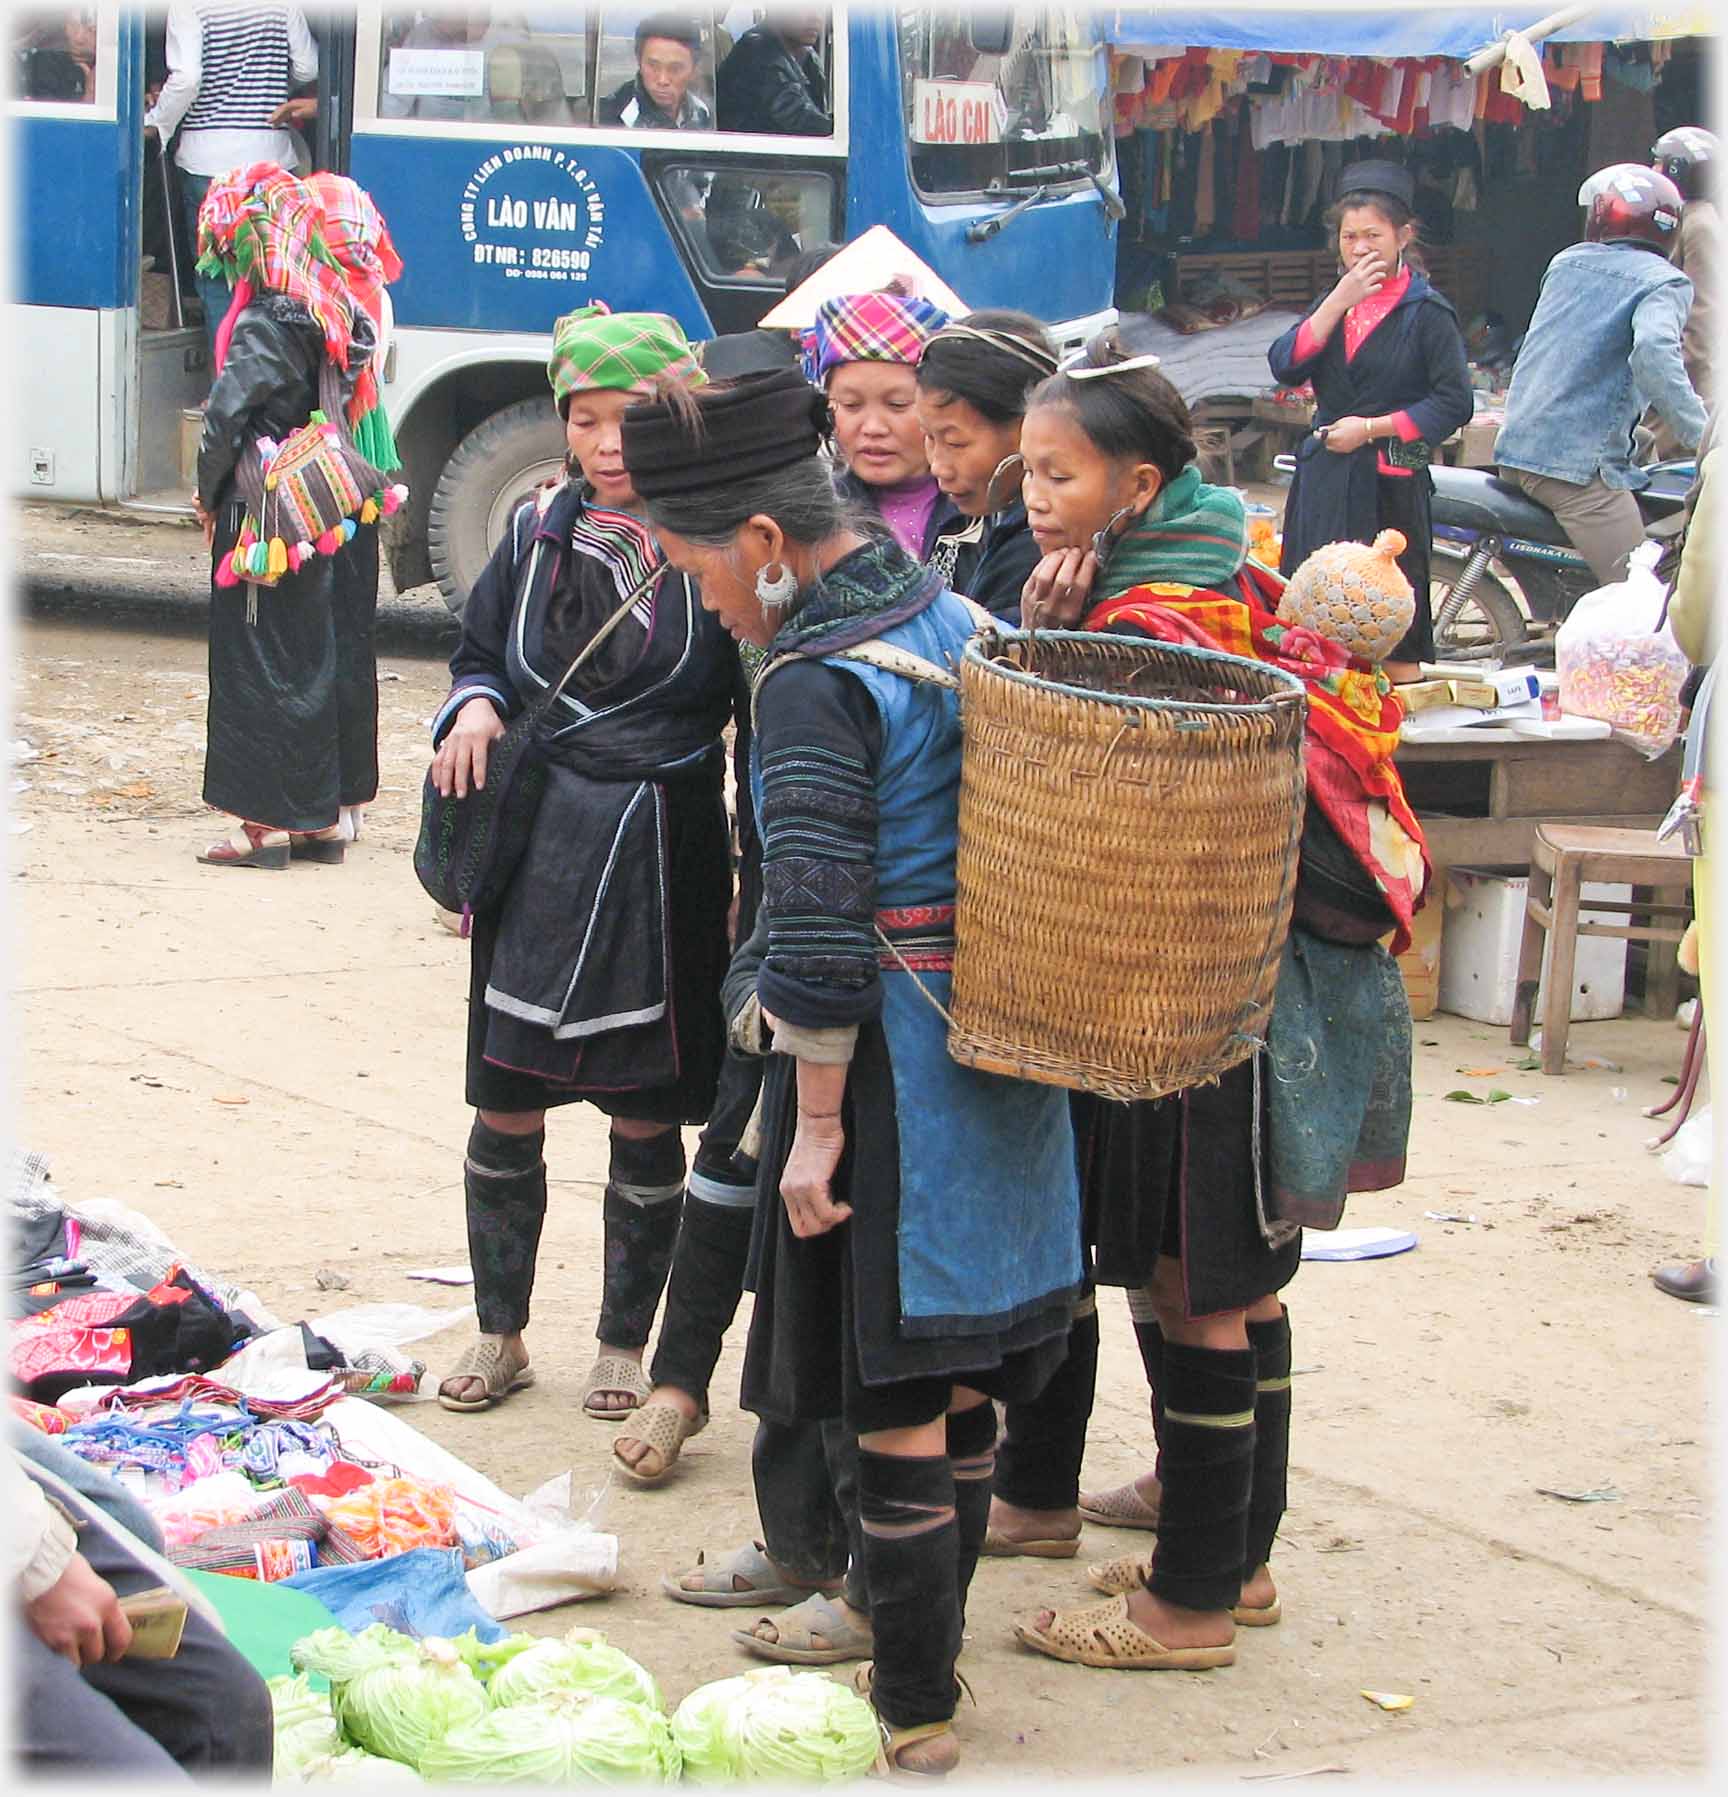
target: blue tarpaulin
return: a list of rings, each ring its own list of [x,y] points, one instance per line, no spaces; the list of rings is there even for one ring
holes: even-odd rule
[[[1378,3],[1371,10],[1349,5],[1287,5],[1222,0],[1214,7],[1148,5],[1099,9],[1107,41],[1119,46],[1172,45],[1345,56],[1411,57],[1439,55],[1461,60],[1498,40],[1505,31],[1526,29],[1562,8],[1559,1],[1519,6],[1462,4],[1449,7]],[[1572,42],[1644,40],[1713,33],[1713,7],[1682,3],[1661,7],[1602,6],[1580,22],[1553,33],[1547,41]]]

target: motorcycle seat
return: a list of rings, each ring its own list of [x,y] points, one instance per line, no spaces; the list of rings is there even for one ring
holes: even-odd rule
[[[1434,513],[1437,522],[1461,524],[1502,537],[1515,537],[1557,547],[1570,547],[1570,541],[1554,516],[1527,496],[1521,488],[1486,470],[1434,466],[1430,471],[1434,486]]]

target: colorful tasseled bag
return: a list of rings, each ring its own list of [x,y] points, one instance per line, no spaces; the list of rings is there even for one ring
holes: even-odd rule
[[[320,376],[320,406],[306,423],[279,443],[263,437],[242,452],[234,478],[248,509],[235,546],[218,567],[215,576],[218,586],[273,586],[318,554],[333,555],[361,529],[396,511],[407,496],[406,486],[391,483],[360,454],[346,430],[336,367],[327,361]]]

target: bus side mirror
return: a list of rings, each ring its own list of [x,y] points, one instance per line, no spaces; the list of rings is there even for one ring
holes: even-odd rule
[[[968,32],[971,47],[980,54],[1000,57],[1006,55],[1011,45],[1013,36],[1013,13],[1011,8],[980,7],[969,15]]]

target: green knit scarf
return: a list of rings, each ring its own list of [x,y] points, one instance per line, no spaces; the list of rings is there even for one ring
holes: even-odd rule
[[[1160,582],[1215,588],[1238,573],[1247,556],[1247,524],[1244,503],[1233,490],[1205,484],[1192,464],[1162,489],[1152,504],[1109,550],[1094,587],[1095,602],[1115,597],[1139,585]]]

